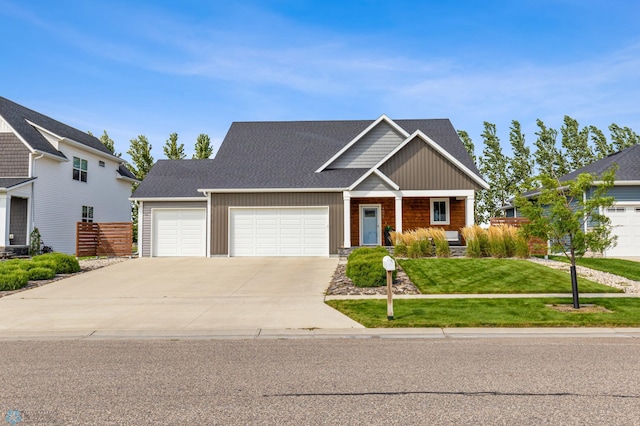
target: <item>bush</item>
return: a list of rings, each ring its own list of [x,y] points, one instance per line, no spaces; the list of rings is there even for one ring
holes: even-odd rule
[[[530,257],[530,251],[527,239],[521,232],[518,232],[515,239],[515,255],[519,258],[526,258]]]
[[[29,274],[25,271],[18,268],[14,270],[9,272],[0,272],[0,291],[6,291],[15,290],[23,287],[28,284],[29,278]]]
[[[388,255],[388,251],[381,246],[376,248],[360,248],[353,251],[348,259],[346,270],[346,274],[353,282],[357,287],[370,287],[386,285],[386,271],[382,265],[382,259]],[[395,270],[393,275],[395,278]]]
[[[76,273],[80,271],[80,267],[77,259],[73,256],[61,253],[48,253],[42,255],[36,256],[32,258],[32,262],[36,262],[51,261],[55,262],[55,273],[62,274]]]
[[[36,266],[36,267],[31,268],[27,271],[29,280],[46,280],[54,278],[56,274],[54,270],[47,267],[40,267]]]

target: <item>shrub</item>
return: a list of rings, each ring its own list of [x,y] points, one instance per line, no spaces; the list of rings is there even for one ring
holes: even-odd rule
[[[34,262],[51,261],[55,262],[55,273],[64,274],[74,273],[80,271],[80,267],[77,259],[73,256],[61,253],[49,253],[33,257],[32,260]]]
[[[6,291],[15,290],[23,287],[28,284],[29,278],[29,273],[19,268],[9,272],[0,272],[0,291]]]
[[[507,257],[514,257],[516,254],[516,240],[518,236],[518,228],[508,225],[502,225],[503,239]]]
[[[353,282],[357,287],[369,287],[386,285],[386,271],[382,265],[382,261],[383,257],[388,255],[387,250],[382,247],[376,248],[360,248],[353,251],[348,259],[346,270],[346,274]]]
[[[396,257],[408,257],[408,247],[403,243],[396,243],[394,247],[394,252]]]
[[[462,229],[462,234],[465,240],[467,249],[466,254],[467,257],[478,258],[483,256],[483,243],[481,240],[482,236],[485,232],[483,229],[476,225],[472,225],[474,226],[469,226]]]
[[[39,267],[37,266],[32,268],[27,271],[29,280],[46,280],[54,278],[56,274],[54,270],[46,267]]]

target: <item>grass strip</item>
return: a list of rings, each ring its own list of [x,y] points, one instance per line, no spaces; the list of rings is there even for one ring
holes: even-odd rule
[[[398,261],[412,281],[423,294],[515,294],[538,293],[571,293],[571,280],[568,272],[554,269],[525,260],[507,259],[481,258],[448,259],[427,258],[423,259],[403,259]],[[590,293],[623,292],[621,290],[578,277],[579,291]]]
[[[593,304],[609,309],[612,313],[587,313],[559,312],[547,306],[551,304],[571,304],[571,298],[524,298],[518,299],[405,299],[394,301],[394,320],[390,321],[386,319],[386,300],[375,299],[361,300],[331,300],[326,303],[346,315],[368,328],[421,327],[605,327],[640,327],[640,298],[584,298],[580,305]]]

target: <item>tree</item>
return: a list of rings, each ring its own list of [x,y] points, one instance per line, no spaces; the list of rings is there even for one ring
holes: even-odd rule
[[[496,133],[496,128],[495,124],[484,122],[484,130],[482,134],[484,145],[483,154],[480,160],[480,170],[490,187],[488,190],[484,190],[480,192],[478,210],[478,214],[482,222],[486,221],[491,217],[500,216],[502,212],[499,208],[504,205],[509,197],[508,188],[509,184],[506,170],[507,166],[507,158],[503,155],[499,139]]]
[[[130,155],[132,162],[132,170],[137,179],[141,181],[144,179],[153,165],[154,161],[153,157],[151,153],[152,146],[145,135],[140,135],[135,139],[130,139],[130,147],[126,154]]]
[[[640,136],[628,127],[620,128],[617,124],[613,123],[608,127],[611,133],[611,137],[615,151],[616,152],[620,151],[636,144],[640,143]]]
[[[121,158],[122,154],[123,153],[116,153],[115,150],[115,143],[108,135],[106,130],[104,130],[102,135],[99,139],[107,148],[114,156]],[[86,132],[92,136],[94,136],[91,131]]]
[[[210,143],[210,139],[208,135],[204,134],[200,134],[197,139],[195,146],[195,152],[193,156],[194,159],[207,159],[211,157],[213,150]]]
[[[467,152],[468,152],[472,159],[474,163],[477,163],[477,159],[475,153],[475,147],[471,138],[467,132],[463,130],[458,130],[457,132],[460,139]]]
[[[178,145],[177,141],[178,139],[178,133],[171,133],[163,148],[164,153],[167,158],[171,160],[182,160],[187,156],[184,152],[184,144]]]
[[[576,170],[585,166],[595,161],[595,156],[589,144],[589,127],[585,127],[580,129],[578,121],[570,117],[565,115],[563,125],[561,128],[561,134],[562,136],[561,143],[565,150],[567,161],[568,171]]]
[[[598,179],[601,183],[594,185],[595,175],[584,173],[578,175],[576,179],[562,182],[554,175],[541,175],[539,179],[541,184],[541,191],[534,201],[519,195],[516,199],[516,206],[530,222],[522,226],[526,235],[541,238],[550,242],[552,252],[562,252],[571,262],[571,277],[574,309],[579,309],[579,301],[576,268],[576,258],[581,257],[588,251],[601,252],[614,244],[616,237],[611,235],[612,226],[608,217],[600,213],[603,209],[612,205],[615,198],[606,196],[607,191],[613,187],[615,168],[602,174]]]
[[[515,196],[528,189],[533,174],[534,162],[531,156],[530,148],[525,145],[525,135],[522,133],[520,123],[514,119],[510,128],[510,133],[509,137],[513,155],[508,161],[507,179],[508,183],[508,192],[510,196]]]
[[[139,181],[142,181],[146,176],[152,167],[154,162],[151,152],[152,147],[145,135],[140,135],[135,139],[130,139],[130,147],[127,152],[130,156],[133,164],[131,168],[133,173]],[[132,208],[133,236],[135,242],[137,242],[138,228],[138,205],[133,203]],[[134,183],[132,187],[133,192],[137,188],[138,183]]]
[[[475,164],[477,164],[477,159],[475,153],[475,147],[473,142],[467,131],[462,130],[458,130],[457,132],[461,141]],[[480,211],[479,200],[476,196],[474,199],[474,223],[482,223],[482,218],[479,213]],[[478,197],[482,196],[478,192]]]
[[[536,123],[540,130],[535,133],[538,137],[535,143],[536,151],[534,154],[535,161],[538,166],[538,173],[550,175],[563,175],[568,173],[568,168],[564,157],[561,151],[556,148],[557,131],[551,128],[547,128],[541,120],[537,118]]]
[[[602,159],[615,152],[613,146],[608,142],[606,137],[601,130],[594,126],[590,126],[591,139],[595,148],[595,153],[596,159]]]

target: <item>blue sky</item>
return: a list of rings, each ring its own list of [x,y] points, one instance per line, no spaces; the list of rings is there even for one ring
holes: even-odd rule
[[[83,130],[99,134],[106,128],[121,153],[127,151],[131,139],[142,133],[150,139],[155,159],[163,158],[162,147],[171,132],[177,132],[190,158],[197,134],[206,132],[217,146],[233,121],[278,120],[374,119],[384,113],[393,118],[449,118],[457,129],[468,130],[480,152],[483,121],[495,123],[505,148],[511,120],[520,120],[529,144],[535,142],[535,120],[540,117],[549,127],[560,128],[564,115],[571,115],[583,125],[598,125],[608,136],[607,126],[613,122],[640,131],[640,30],[637,24],[640,3],[633,0],[395,1],[274,0],[256,1],[62,1],[0,0],[0,95]]]

